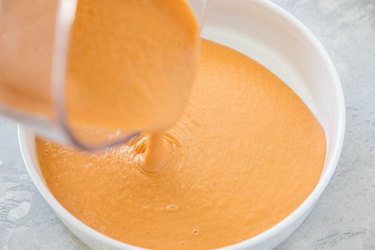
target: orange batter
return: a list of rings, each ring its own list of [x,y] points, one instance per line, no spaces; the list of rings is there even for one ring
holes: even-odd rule
[[[138,246],[155,249],[204,249],[221,247],[242,241],[271,227],[284,218],[299,206],[313,190],[319,179],[325,158],[325,138],[322,128],[302,101],[279,79],[266,69],[246,56],[213,42],[203,41],[203,45],[196,84],[193,89],[193,83],[196,75],[200,45],[198,26],[185,0],[79,0],[76,16],[71,35],[67,76],[67,108],[71,124],[91,128],[83,132],[94,138],[101,138],[97,128],[132,130],[141,130],[152,133],[138,137],[126,145],[95,154],[84,153],[40,139],[36,140],[37,154],[41,168],[50,190],[63,206],[87,225],[113,238]],[[56,1],[45,0],[3,0],[1,5],[0,26],[0,104],[53,117],[50,80]]]
[[[159,131],[172,126],[183,112],[195,78],[199,52],[199,28],[186,0],[79,0],[71,34],[66,86],[67,108],[71,125],[99,128],[147,131]],[[0,104],[23,110],[54,117],[54,112],[51,95],[51,74],[57,0],[1,0],[0,13]]]
[[[275,225],[299,206],[313,190],[321,174],[325,156],[325,138],[323,130],[307,107],[283,82],[262,66],[245,56],[229,48],[207,41],[203,41],[198,77],[186,109],[180,120],[163,135],[167,156],[158,170],[151,173],[147,172],[147,160],[140,165],[148,146],[144,137],[134,139],[129,145],[110,149],[103,153],[89,154],[80,152],[39,139],[36,142],[38,157],[43,174],[52,193],[63,206],[79,219],[93,228],[115,239],[138,246],[155,249],[208,249],[226,246],[249,238]]]
[[[79,0],[70,46],[67,93],[68,103],[68,109],[72,122],[92,126],[143,131],[156,131],[165,129],[173,125],[181,115],[187,103],[196,74],[199,50],[199,28],[186,0]]]

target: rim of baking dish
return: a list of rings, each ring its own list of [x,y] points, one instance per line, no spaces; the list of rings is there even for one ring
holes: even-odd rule
[[[273,12],[288,20],[291,24],[298,28],[309,40],[319,55],[323,60],[328,68],[338,106],[338,125],[336,131],[338,137],[332,142],[333,151],[332,156],[325,165],[326,167],[318,183],[312,192],[299,207],[281,221],[265,231],[246,240],[221,248],[222,249],[227,249],[249,248],[258,245],[275,236],[290,226],[305,214],[308,210],[312,208],[325,189],[334,173],[336,167],[342,150],[345,131],[345,104],[343,92],[339,77],[333,63],[330,58],[327,52],[318,40],[307,27],[306,27],[296,18],[291,14],[273,2],[261,0],[256,0],[258,4],[263,5]],[[41,177],[33,165],[31,153],[25,141],[26,137],[29,132],[25,126],[18,125],[18,133],[21,153],[28,172],[38,190],[46,201],[63,220],[73,224],[78,229],[88,234],[104,244],[114,248],[127,249],[132,249],[137,250],[142,248],[118,241],[95,230],[83,223],[66,210],[54,197],[44,183]]]

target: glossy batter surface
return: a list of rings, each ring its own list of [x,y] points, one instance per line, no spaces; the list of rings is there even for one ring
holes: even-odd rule
[[[127,243],[154,249],[206,249],[226,246],[247,239],[268,229],[287,216],[303,202],[315,187],[321,174],[325,156],[325,136],[322,128],[305,105],[283,82],[262,66],[245,56],[229,48],[203,40],[198,77],[186,109],[180,120],[165,133],[164,140],[167,154],[166,161],[157,172],[150,174],[136,163],[148,149],[144,138],[137,138],[128,146],[118,147],[99,154],[86,154],[39,139],[36,142],[38,158],[43,174],[52,193],[65,208],[83,222],[106,235]]]

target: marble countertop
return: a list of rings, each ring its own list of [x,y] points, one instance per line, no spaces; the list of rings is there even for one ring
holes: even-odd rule
[[[315,209],[299,229],[287,240],[276,249],[281,250],[319,249],[339,250],[364,249],[375,249],[375,0],[273,0],[296,16],[314,33],[327,49],[337,67],[344,89],[347,107],[347,131],[342,156],[334,176]],[[64,227],[36,190],[26,172],[19,150],[15,123],[0,119],[0,250],[51,250],[88,249]]]

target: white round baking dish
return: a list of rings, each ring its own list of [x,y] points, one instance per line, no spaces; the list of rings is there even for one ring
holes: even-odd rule
[[[327,143],[326,159],[324,167],[319,183],[309,197],[292,213],[282,221],[266,231],[254,237],[227,247],[224,249],[271,249],[275,247],[292,234],[308,215],[323,192],[332,176],[339,159],[343,143],[345,126],[345,107],[342,89],[336,70],[328,55],[322,46],[309,30],[290,14],[273,3],[263,0],[211,0],[203,32],[204,37],[227,45],[252,57],[267,67],[288,84],[303,100],[313,112],[325,130]],[[62,221],[76,236],[93,249],[139,249],[138,247],[123,243],[110,238],[92,229],[81,222],[60,205],[50,192],[44,181],[39,168],[35,153],[34,132],[21,125],[19,125],[19,139],[21,151],[26,167],[34,183],[46,201]]]

